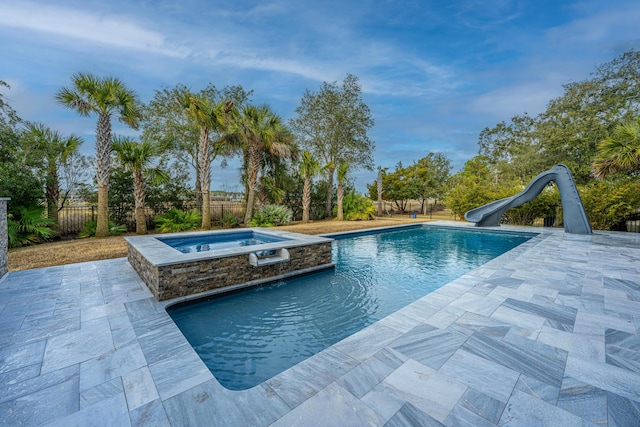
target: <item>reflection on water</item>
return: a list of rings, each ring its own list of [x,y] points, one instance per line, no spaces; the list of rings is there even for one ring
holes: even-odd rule
[[[230,389],[239,390],[253,387],[301,361],[397,310],[527,240],[532,236],[430,227],[423,227],[336,240],[333,247],[333,260],[338,263],[335,270],[327,271],[170,310],[171,316],[221,384]]]

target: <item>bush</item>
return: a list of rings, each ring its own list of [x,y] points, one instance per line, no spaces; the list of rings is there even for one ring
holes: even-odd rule
[[[610,230],[621,223],[628,216],[634,213],[640,206],[640,181],[629,179],[622,179],[615,181],[595,181],[581,188],[580,194],[589,220],[594,229],[606,230]]]
[[[81,238],[94,237],[96,233],[97,221],[93,220],[95,221],[91,221],[84,226],[83,229],[77,236]],[[108,234],[111,236],[119,235],[127,231],[126,225],[117,225],[110,220],[108,223]]]
[[[223,228],[234,228],[238,227],[239,223],[239,218],[233,214],[229,212],[225,212],[221,220]]]
[[[28,207],[22,206],[16,209],[16,213],[10,214],[8,218],[8,243],[9,247],[17,247],[40,242],[54,237],[56,233],[51,227],[55,225],[53,221],[44,216],[44,208],[37,206],[30,206]]]
[[[356,194],[355,191],[351,191],[344,196],[343,201],[343,209],[344,219],[350,221],[371,220],[375,219],[376,209],[373,204],[372,200],[366,197]],[[337,215],[337,208],[334,208],[334,215]]]
[[[292,220],[293,214],[292,210],[286,206],[278,205],[265,205],[262,209],[255,213],[251,220],[249,225],[252,227],[269,227],[289,224]]]
[[[555,207],[560,205],[560,196],[556,186],[547,186],[536,198],[520,206],[510,209],[503,214],[502,223],[507,223],[513,225],[527,225],[531,226],[537,218],[543,218],[555,215]],[[524,186],[505,187],[500,192],[496,194],[496,200],[506,197],[512,196],[523,190]]]
[[[164,214],[155,218],[154,222],[159,226],[158,231],[162,233],[167,233],[192,230],[197,229],[201,223],[201,215],[195,210],[185,212],[174,208],[172,208]]]

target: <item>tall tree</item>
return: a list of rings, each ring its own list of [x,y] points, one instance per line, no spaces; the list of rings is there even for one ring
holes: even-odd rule
[[[211,83],[198,92],[194,92],[187,86],[179,84],[174,87],[156,90],[153,98],[144,108],[144,115],[142,140],[159,144],[164,152],[184,164],[192,167],[195,172],[195,188],[198,205],[202,204],[201,182],[198,168],[200,133],[200,127],[185,114],[185,109],[182,103],[176,102],[177,99],[188,99],[192,93],[199,97],[208,98],[212,103],[217,104],[230,100],[238,110],[250,97],[253,91],[246,91],[240,86],[226,86],[220,90]],[[212,164],[220,157],[224,166],[224,157],[230,154],[225,144],[218,144],[222,135],[218,130],[212,130],[209,139],[214,142],[210,145],[210,157]]]
[[[304,181],[303,188],[302,202],[303,206],[302,223],[308,223],[310,215],[311,191],[312,180],[315,175],[317,175],[320,169],[320,163],[310,152],[306,151],[302,155],[300,163],[300,174]]]
[[[4,94],[0,93],[0,127],[12,127],[21,121],[16,112],[10,105],[6,102]],[[9,83],[8,85],[4,80],[0,80],[0,88],[3,87],[10,89]]]
[[[377,214],[378,216],[382,216],[383,212],[383,186],[382,171],[382,167],[378,165],[377,184]]]
[[[443,195],[445,183],[449,176],[451,168],[449,159],[442,153],[431,153],[416,162],[408,168],[406,175],[411,193],[413,198],[421,201],[421,211],[426,214],[427,203],[426,202],[428,198],[438,199]]]
[[[211,149],[211,133],[214,132],[218,135],[222,134],[226,128],[229,115],[234,108],[233,102],[227,101],[215,102],[203,94],[186,94],[177,100],[185,110],[186,115],[199,130],[199,141],[197,153],[197,169],[202,197],[202,209],[201,213],[202,221],[201,228],[206,230],[211,227],[210,204],[211,166],[215,151]],[[213,146],[219,147],[223,144],[224,138],[219,137],[214,141]]]
[[[141,116],[138,99],[136,93],[117,78],[111,77],[100,78],[89,73],[77,73],[72,76],[72,86],[63,88],[57,92],[56,99],[61,105],[76,111],[84,117],[95,113],[98,117],[96,135],[96,177],[98,188],[98,209],[97,216],[96,237],[107,237],[109,232],[108,223],[108,192],[111,162],[111,140],[112,126],[111,121],[114,116],[133,129],[137,129]]]
[[[335,168],[345,160],[355,169],[359,167],[372,168],[372,153],[374,149],[374,142],[369,139],[367,132],[374,124],[369,108],[362,98],[362,91],[356,76],[347,74],[341,85],[336,82],[330,83],[324,82],[318,92],[305,91],[299,107],[296,110],[297,116],[290,123],[303,147],[321,159],[325,164],[330,165],[327,169],[327,177],[328,185],[326,203],[327,216],[331,217],[332,205],[332,197]]]
[[[59,221],[60,177],[59,170],[73,154],[77,153],[78,148],[83,142],[81,138],[73,134],[65,138],[60,132],[52,130],[41,123],[28,123],[25,135],[25,141],[26,149],[31,152],[31,156],[38,156],[46,175],[45,182],[45,194],[47,202],[48,216],[56,225]]]
[[[132,173],[134,177],[134,194],[136,229],[136,234],[147,234],[146,217],[145,211],[146,207],[145,201],[146,197],[144,174],[148,176],[156,183],[166,182],[169,178],[168,174],[161,169],[156,167],[151,167],[152,162],[159,153],[158,147],[148,142],[139,143],[129,138],[121,137],[115,137],[112,145],[114,153],[124,168]]]
[[[336,169],[337,171],[337,178],[338,182],[337,187],[337,220],[341,221],[344,220],[343,200],[344,196],[344,185],[350,166],[348,161],[342,161]]]
[[[275,113],[266,105],[259,106],[245,105],[230,128],[229,133],[241,141],[244,160],[247,188],[247,202],[244,223],[248,225],[252,217],[258,180],[258,176],[262,160],[262,156],[266,153],[281,158],[290,158],[294,150],[294,141],[290,132],[283,123],[281,117]]]
[[[597,148],[597,154],[594,160],[592,167],[594,174],[599,178],[603,178],[609,174],[623,172],[628,172],[640,174],[640,118],[625,122],[615,127],[611,135],[602,141]]]

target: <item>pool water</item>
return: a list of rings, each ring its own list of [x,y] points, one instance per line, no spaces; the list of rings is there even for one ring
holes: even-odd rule
[[[221,384],[232,391],[251,388],[446,284],[456,278],[530,239],[534,234],[499,233],[440,227],[424,226],[397,231],[353,236],[336,240],[333,247],[333,261],[337,263],[336,269],[297,278],[196,303],[168,308],[169,313],[188,340]]]
[[[233,248],[285,241],[287,239],[262,233],[251,230],[239,231],[231,233],[219,233],[200,236],[158,238],[160,241],[184,253],[191,253]]]

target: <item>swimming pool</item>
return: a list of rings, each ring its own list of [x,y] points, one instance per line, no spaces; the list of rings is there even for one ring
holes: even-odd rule
[[[211,300],[168,307],[168,312],[219,382],[228,389],[241,390],[253,387],[365,327],[379,320],[486,262],[528,240],[536,234],[529,233],[492,232],[429,226],[422,226],[399,230],[335,237],[332,252],[335,269],[215,298]]]

